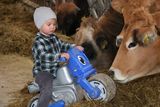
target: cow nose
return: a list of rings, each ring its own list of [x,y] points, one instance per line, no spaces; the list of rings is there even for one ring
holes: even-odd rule
[[[108,74],[112,79],[114,76],[114,71],[113,70],[109,70]]]

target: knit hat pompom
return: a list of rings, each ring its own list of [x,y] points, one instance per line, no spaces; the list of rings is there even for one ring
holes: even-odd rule
[[[36,8],[33,15],[34,19],[34,22],[37,28],[40,29],[44,23],[48,20],[54,18],[52,19],[57,19],[55,12],[50,8],[48,7],[39,7],[37,8]]]

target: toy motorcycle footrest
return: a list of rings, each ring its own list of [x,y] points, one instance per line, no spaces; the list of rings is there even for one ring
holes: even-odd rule
[[[78,78],[87,78],[91,76],[92,75],[96,74],[96,70],[94,69],[90,69],[92,70],[89,70],[81,75],[77,75]]]
[[[29,93],[38,93],[40,90],[38,84],[34,81],[32,82],[28,85],[28,89]]]
[[[54,103],[49,105],[48,107],[65,107],[65,102],[62,100],[58,100],[60,101],[54,102]]]

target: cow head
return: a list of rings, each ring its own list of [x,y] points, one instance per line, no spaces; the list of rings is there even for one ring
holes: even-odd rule
[[[96,20],[92,18],[84,18],[86,19],[81,22],[81,25],[78,31],[77,31],[75,39],[77,44],[81,45],[84,47],[87,57],[91,60],[93,65],[97,68],[106,68],[108,69],[110,67],[113,60],[117,51],[117,46],[116,48],[115,43],[116,35],[121,31],[123,24],[123,19],[121,15],[122,14],[120,14],[111,8],[107,11],[97,20]]]
[[[93,32],[95,31],[96,27],[97,20],[91,17],[84,17],[83,16],[82,21],[79,28],[77,28],[77,31],[75,35],[75,43],[78,45],[80,45],[84,43],[84,42],[88,42],[93,40]]]
[[[136,9],[129,14],[130,13],[123,13],[124,19],[125,24],[122,31],[117,39],[121,38],[121,41],[118,42],[118,39],[117,41],[119,44],[119,49],[110,69],[110,73],[114,78],[116,80],[122,83],[125,83],[135,79],[138,78],[160,72],[160,66],[159,68],[160,60],[160,40],[157,28],[156,22],[151,14],[146,10],[142,7],[143,8],[139,7],[141,8]]]
[[[94,38],[93,36],[96,28],[97,28],[96,26],[97,20],[91,17],[84,17],[83,16],[82,21],[79,28],[78,28],[76,33],[75,36],[75,43],[78,45],[83,45],[81,46],[85,47],[85,52],[89,59],[93,59],[97,54],[97,53],[99,50],[99,48],[97,46],[95,40],[94,42]],[[92,54],[89,53],[92,52]]]
[[[72,2],[65,2],[67,3],[62,3],[58,5],[56,5],[55,9],[57,13],[58,29],[62,31],[62,33],[68,35],[66,36],[70,36],[72,35],[76,32],[76,28],[78,28],[80,23],[80,17],[78,15],[79,10],[80,12],[80,8],[76,6],[77,5]]]
[[[127,38],[131,36],[127,34],[126,33],[126,32],[130,32],[132,29],[133,28],[134,28],[133,32],[135,36],[134,39],[142,45],[146,45],[154,41],[157,36],[157,29],[158,27],[155,20],[154,19],[153,15],[152,15],[149,13],[148,12],[144,7],[140,7],[137,9],[126,8],[123,12],[124,20],[125,24],[121,32],[117,37],[116,41],[116,45],[119,46],[122,40],[124,35],[126,35],[128,36],[124,38]]]

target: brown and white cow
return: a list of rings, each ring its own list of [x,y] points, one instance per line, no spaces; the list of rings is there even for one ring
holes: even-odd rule
[[[76,34],[75,39],[76,44],[81,45],[84,47],[86,55],[87,55],[90,60],[92,60],[94,66],[101,69],[101,68],[105,68],[109,69],[114,58],[116,54],[117,50],[117,48],[115,44],[116,37],[120,32],[122,30],[123,24],[123,19],[122,15],[115,11],[115,10],[111,8],[107,11],[105,11],[103,15],[97,20],[90,17],[88,18],[84,18],[79,29]]]
[[[144,76],[155,74],[160,72],[160,38],[159,29],[160,13],[156,11],[158,10],[159,9],[154,9],[157,10],[151,14],[150,10],[151,4],[146,2],[148,1],[140,0],[138,1],[144,1],[144,6],[142,5],[143,3],[139,4],[142,6],[139,7],[134,5],[133,1],[129,2],[131,0],[127,0],[126,5],[121,7],[121,11],[123,15],[124,19],[124,24],[125,22],[123,29],[117,39],[117,45],[119,45],[119,49],[117,54],[110,68],[110,73],[113,75],[114,79],[122,83],[125,83]],[[150,3],[154,5],[154,2]],[[112,6],[115,7],[117,6]]]

